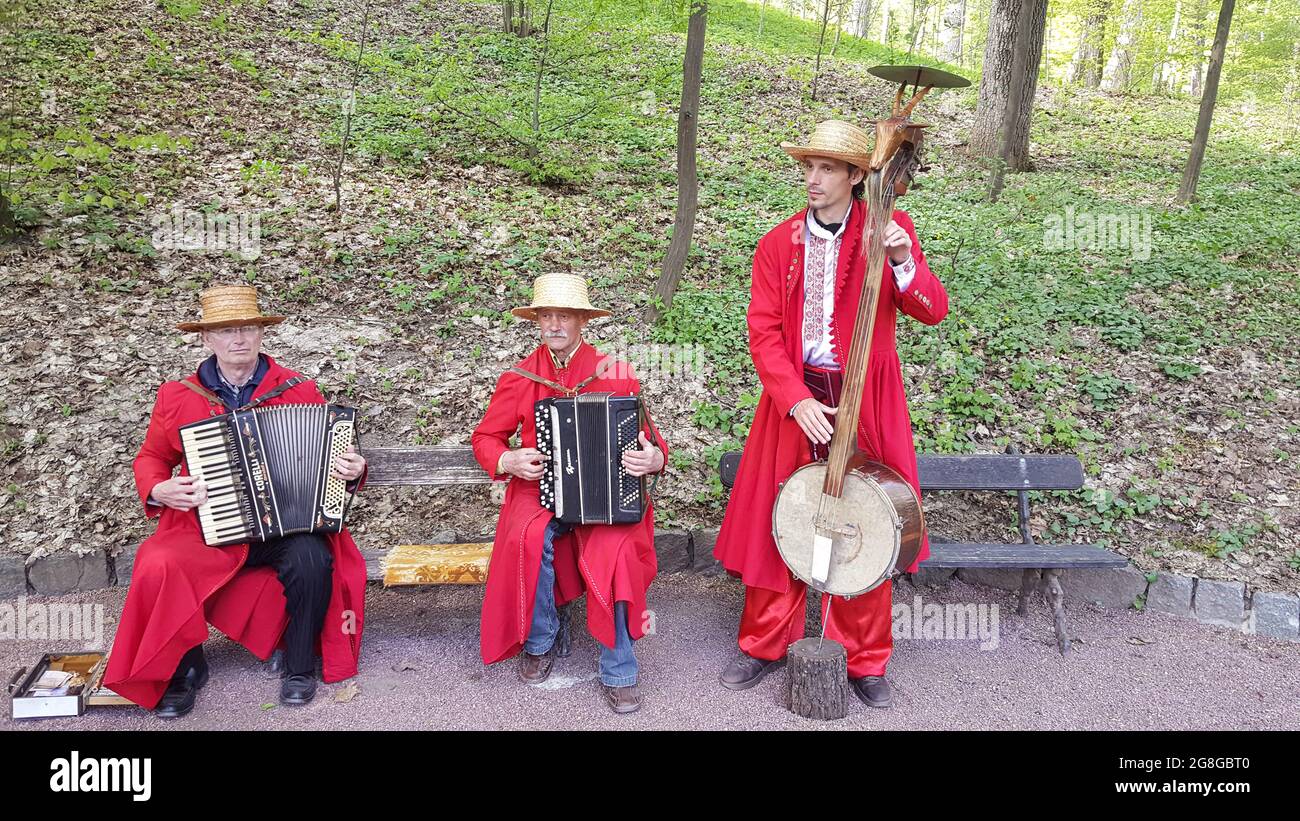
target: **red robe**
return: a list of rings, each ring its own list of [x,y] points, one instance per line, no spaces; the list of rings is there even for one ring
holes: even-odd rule
[[[809,442],[789,410],[811,395],[803,380],[804,244],[806,209],[775,227],[759,241],[753,263],[751,301],[747,313],[751,354],[763,388],[713,554],[730,573],[741,577],[746,585],[779,592],[787,592],[792,578],[773,541],[771,513],[781,484],[799,467],[811,461]],[[947,292],[929,268],[909,215],[895,210],[893,217],[911,236],[915,275],[906,293],[899,294],[887,261],[880,275],[884,276],[861,408],[858,445],[866,454],[896,470],[919,491],[915,448],[895,340],[895,319],[900,311],[926,324],[935,325],[948,314]],[[860,246],[865,205],[855,199],[837,260],[832,339],[836,360],[843,368],[853,336],[857,310],[864,281],[865,259]],[[916,562],[928,558],[928,538]]]
[[[539,483],[496,472],[498,460],[510,447],[508,439],[520,430],[520,447],[536,448],[534,403],[543,398],[564,396],[561,392],[508,371],[500,377],[485,416],[471,436],[476,460],[496,479],[510,479],[496,529],[481,619],[481,652],[484,663],[490,664],[518,655],[529,633],[542,558],[543,534],[553,514],[539,503]],[[646,592],[658,569],[654,544],[653,509],[651,505],[640,523],[612,525],[580,525],[555,541],[556,601],[562,605],[588,591],[587,622],[591,635],[608,648],[615,645],[614,603],[627,601],[629,634],[634,641],[645,634]],[[570,388],[593,374],[603,356],[584,340],[563,369],[557,370],[544,344],[517,366]],[[582,389],[582,393],[609,391],[619,395],[638,395],[641,385],[627,366],[620,363]],[[651,441],[658,441],[667,461],[667,447],[651,423],[643,428]]]
[[[208,638],[208,622],[265,661],[279,644],[288,622],[282,586],[272,566],[260,566],[241,571],[250,551],[247,543],[213,548],[204,543],[195,512],[145,504],[146,517],[160,517],[156,532],[140,545],[135,559],[131,583],[105,675],[105,685],[147,709],[157,705],[184,652]],[[340,534],[325,534],[333,557],[333,590],[319,641],[325,682],[339,681],[356,675],[363,622],[366,569],[364,560],[346,529]],[[223,406],[213,403],[175,381],[160,386],[145,440],[133,464],[139,496],[144,504],[157,483],[170,478],[178,464],[186,476],[178,427],[226,412]],[[298,384],[264,404],[319,403],[326,401],[312,381]],[[269,368],[255,391],[254,399],[297,375],[268,357]],[[203,387],[196,373],[185,380]]]

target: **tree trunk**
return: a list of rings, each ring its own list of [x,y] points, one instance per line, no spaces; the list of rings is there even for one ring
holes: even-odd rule
[[[760,16],[758,30],[758,36],[762,36],[764,24],[765,11],[769,0],[763,0],[760,9]]]
[[[1031,109],[1033,90],[1022,83],[1013,83],[1007,93],[999,137],[1000,145],[1000,162],[995,166],[990,195],[990,202],[996,202],[1001,194],[1006,171],[1010,167],[1015,146],[1013,142],[1013,127],[1018,123],[1022,109]],[[1030,41],[1035,35],[1034,29],[1035,3],[1025,0],[1019,4],[1012,47],[1013,56],[1010,71],[1011,78],[1021,77],[1028,73],[1037,76],[1038,64],[1036,59],[1031,60],[1029,52]],[[1044,1],[1044,18],[1046,2]],[[1039,31],[1040,43],[1042,35]]]
[[[1101,88],[1107,91],[1116,92],[1125,91],[1129,87],[1137,39],[1142,19],[1142,0],[1124,0],[1119,33],[1115,44],[1103,70]]]
[[[16,221],[6,192],[0,192],[0,242],[6,242],[15,236],[17,232]]]
[[[1180,34],[1179,26],[1181,19],[1181,0],[1175,0],[1175,11],[1170,30],[1166,43],[1165,55],[1163,60],[1157,60],[1153,72],[1152,94],[1164,94],[1172,91],[1175,78],[1178,73],[1177,54],[1178,50],[1177,45]]]
[[[683,68],[683,81],[677,133],[678,198],[672,238],[663,262],[655,294],[666,310],[670,308],[681,279],[690,248],[698,201],[698,187],[696,161],[696,136],[708,8],[706,0],[697,0],[689,21]],[[651,304],[647,316],[650,325],[657,322],[660,315],[657,305]]]
[[[1205,56],[1205,32],[1206,4],[1205,0],[1198,0],[1193,12],[1191,26],[1194,57],[1189,66],[1187,79],[1184,88],[1184,93],[1192,97],[1199,97],[1202,89],[1202,81]]]
[[[1108,0],[1094,0],[1084,20],[1078,47],[1068,68],[1065,79],[1067,83],[1096,88],[1100,85],[1103,63],[1102,59],[1105,25],[1109,4]]]
[[[974,156],[997,157],[1001,155],[1002,144],[1000,134],[1007,107],[1008,90],[1012,85],[1012,71],[1015,58],[1016,31],[1020,7],[1018,0],[994,0],[990,10],[988,31],[975,120],[971,131],[969,149]],[[1031,7],[1023,57],[1023,68],[1015,84],[1022,96],[1016,120],[1011,124],[1009,166],[1011,170],[1022,170],[1028,167],[1029,126],[1036,88],[1046,20],[1047,0],[1025,0]]]
[[[1195,135],[1176,201],[1180,204],[1186,204],[1194,199],[1210,130],[1231,21],[1236,0],[1223,0],[1218,19],[1215,39],[1211,53],[1204,92],[1202,96]]]
[[[820,720],[834,720],[847,716],[848,682],[846,650],[841,643],[830,639],[804,638],[793,643],[788,651],[786,691],[790,711],[805,718]]]
[[[879,42],[884,45],[889,46],[889,32],[891,13],[889,6],[885,4],[883,11],[881,32]]]
[[[814,76],[812,81],[811,98],[813,101],[817,101],[817,88],[820,71],[821,58],[823,51],[827,25],[829,16],[830,0],[824,0],[821,29],[815,66]]]
[[[965,0],[946,0],[942,7],[939,39],[940,43],[938,54],[939,59],[952,64],[956,64],[960,62],[962,51],[962,26],[965,14]]]
[[[842,0],[837,7],[836,16],[836,24],[835,37],[830,56],[834,58],[837,52],[843,29],[843,12],[848,0]]]

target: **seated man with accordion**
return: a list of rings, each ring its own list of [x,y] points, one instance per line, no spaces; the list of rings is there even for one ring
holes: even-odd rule
[[[567,631],[562,631],[560,607],[587,592],[587,625],[600,647],[599,669],[602,695],[616,713],[635,712],[641,704],[632,642],[651,631],[652,615],[646,608],[646,592],[657,570],[652,509],[644,476],[662,471],[668,451],[641,404],[639,382],[627,364],[603,356],[580,336],[588,319],[610,314],[590,306],[585,279],[575,274],[546,274],[535,279],[532,305],[512,310],[517,317],[537,322],[542,342],[534,352],[500,377],[485,416],[471,436],[476,460],[495,478],[510,480],[496,530],[481,619],[481,655],[487,665],[519,655],[519,677],[532,685],[548,678],[556,655],[567,655]],[[521,446],[512,449],[508,440],[518,432]]]
[[[157,531],[140,545],[105,677],[106,686],[166,719],[190,713],[198,691],[209,678],[203,646],[211,624],[264,660],[284,648],[280,702],[305,705],[316,694],[316,657],[319,652],[325,681],[338,681],[356,675],[363,618],[366,572],[364,560],[342,522],[348,503],[364,477],[365,461],[352,445],[352,410],[328,405],[314,384],[261,353],[264,328],[285,318],[261,315],[253,286],[235,285],[209,288],[201,294],[201,320],[178,325],[181,331],[198,331],[213,354],[185,379],[160,386],[144,442],[134,462],[136,483],[146,516],[159,518]]]

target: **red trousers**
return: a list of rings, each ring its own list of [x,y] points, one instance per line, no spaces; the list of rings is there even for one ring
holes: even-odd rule
[[[883,676],[892,650],[892,583],[887,580],[870,592],[850,599],[832,596],[825,631],[826,638],[838,641],[847,649],[848,677]],[[792,577],[788,592],[780,593],[757,587],[746,586],[746,598],[739,629],[739,648],[754,659],[773,660],[784,658],[790,644],[803,637],[805,624],[806,584]],[[822,594],[821,612],[826,613],[828,595]]]

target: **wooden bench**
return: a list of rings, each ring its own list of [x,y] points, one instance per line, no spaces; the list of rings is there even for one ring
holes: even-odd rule
[[[492,554],[492,542],[469,542],[460,544],[398,545],[390,549],[365,549],[360,552],[366,558],[366,577],[372,581],[381,581],[387,586],[430,584],[481,584],[487,581],[488,560]],[[370,447],[362,449],[369,469],[365,487],[419,487],[435,485],[488,485],[493,481],[474,459],[474,451],[463,445],[452,447]]]
[[[1066,624],[1060,572],[1067,569],[1116,568],[1126,566],[1127,558],[1093,544],[1035,544],[1030,529],[1029,491],[1054,490],[1077,490],[1084,485],[1083,467],[1076,457],[1064,455],[1023,455],[1012,446],[1003,454],[967,455],[918,454],[919,479],[922,491],[988,491],[1017,493],[1017,513],[1021,544],[952,542],[930,534],[930,555],[920,568],[982,568],[1023,570],[1017,614],[1026,615],[1030,593],[1040,585],[1053,613],[1058,649],[1064,656],[1072,649]],[[732,451],[721,458],[719,468],[722,484],[729,489],[734,483],[741,453]]]

